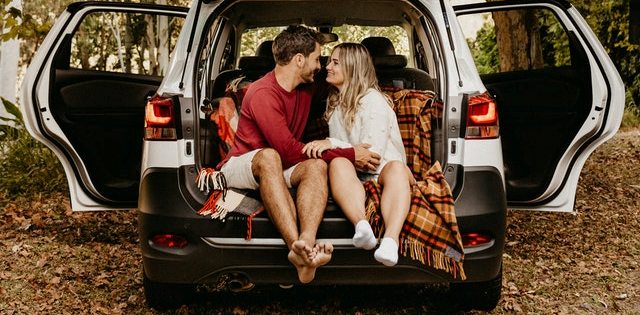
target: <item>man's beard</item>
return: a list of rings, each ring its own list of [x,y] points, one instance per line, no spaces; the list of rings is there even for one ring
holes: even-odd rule
[[[304,81],[304,83],[313,83],[314,81],[315,74],[318,72],[316,69],[310,69],[309,71],[305,73],[301,76]]]

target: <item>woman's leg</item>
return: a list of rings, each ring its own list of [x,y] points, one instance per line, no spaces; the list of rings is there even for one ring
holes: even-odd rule
[[[385,223],[385,232],[384,237],[379,248],[375,253],[376,260],[388,266],[392,266],[396,264],[398,259],[398,251],[399,237],[401,230],[410,208],[411,188],[411,175],[405,164],[400,161],[391,161],[386,164],[382,170],[378,180],[382,187],[381,208],[383,219]]]
[[[365,218],[365,201],[366,195],[363,187],[357,176],[355,168],[349,160],[344,158],[336,158],[329,164],[329,181],[333,199],[343,211],[348,220],[354,224],[355,228],[355,233],[353,239],[354,246],[366,249],[373,249],[377,242],[370,226],[368,222]]]

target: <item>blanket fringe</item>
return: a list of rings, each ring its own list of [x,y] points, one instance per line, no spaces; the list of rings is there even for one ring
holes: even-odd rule
[[[208,193],[212,190],[220,190],[224,192],[226,197],[227,184],[226,179],[223,173],[215,170],[211,168],[202,168],[198,174],[195,179],[199,189],[203,192]]]
[[[202,168],[196,177],[197,184],[200,191],[207,193],[211,192],[208,198],[203,205],[200,210],[197,211],[198,214],[205,216],[209,215],[211,218],[224,219],[230,210],[217,204],[221,197],[224,202],[227,194],[227,183],[223,173],[210,168]]]
[[[204,216],[210,216],[213,218],[218,218],[226,216],[228,211],[224,208],[217,205],[216,204],[220,199],[223,195],[223,191],[218,190],[214,190],[210,195],[206,201],[201,208],[197,213]]]
[[[457,261],[453,258],[446,255],[442,252],[426,246],[418,241],[402,238],[401,240],[400,253],[435,269],[444,271],[452,275],[454,279],[459,277],[462,281],[466,279],[462,261]]]
[[[259,214],[263,212],[265,209],[266,208],[262,207],[260,208],[251,214],[247,217],[247,233],[245,237],[246,240],[248,241],[252,239],[252,222],[254,217]]]

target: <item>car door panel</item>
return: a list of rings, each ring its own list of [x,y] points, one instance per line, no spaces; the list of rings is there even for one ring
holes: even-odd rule
[[[624,104],[624,89],[617,71],[597,40],[577,11],[567,1],[538,0],[525,2],[507,1],[459,6],[455,8],[459,18],[472,14],[483,15],[486,19],[497,12],[516,11],[530,11],[547,19],[539,24],[543,31],[553,35],[552,31],[563,34],[561,45],[545,47],[544,37],[540,40],[544,49],[548,49],[548,55],[561,57],[550,61],[545,59],[544,66],[521,69],[511,69],[501,66],[492,73],[480,74],[487,91],[494,95],[498,104],[501,137],[505,167],[505,181],[508,203],[511,208],[557,211],[572,211],[580,169],[591,152],[615,133],[618,127]],[[557,25],[544,30],[544,24],[555,17]],[[484,61],[476,58],[479,68]]]
[[[124,3],[106,3],[78,3],[70,5],[55,24],[40,50],[44,50],[34,60],[28,71],[24,87],[27,97],[24,107],[29,117],[27,121],[29,131],[55,151],[64,166],[70,185],[72,207],[76,210],[90,210],[128,208],[136,207],[138,195],[144,121],[144,109],[147,98],[153,95],[163,79],[152,61],[144,60],[150,55],[143,50],[154,44],[148,30],[171,18],[183,19],[187,9],[177,7]],[[167,29],[165,36],[176,35]],[[99,27],[97,31],[87,27]],[[164,47],[156,47],[165,53]],[[140,32],[146,28],[147,34]]]

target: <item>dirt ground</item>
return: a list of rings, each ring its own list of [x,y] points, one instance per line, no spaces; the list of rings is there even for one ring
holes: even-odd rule
[[[621,131],[591,156],[582,172],[576,203],[577,214],[509,212],[507,243],[504,259],[503,298],[492,314],[521,313],[548,314],[640,314],[640,129]],[[0,314],[162,314],[145,306],[142,290],[140,256],[137,241],[135,212],[72,213],[66,195],[37,195],[18,199],[0,195]],[[385,287],[311,287],[286,290],[277,287],[261,288],[244,294],[222,293],[200,295],[195,303],[165,314],[253,314],[257,313],[296,314],[416,314],[436,312],[432,305],[439,289],[401,286]]]

